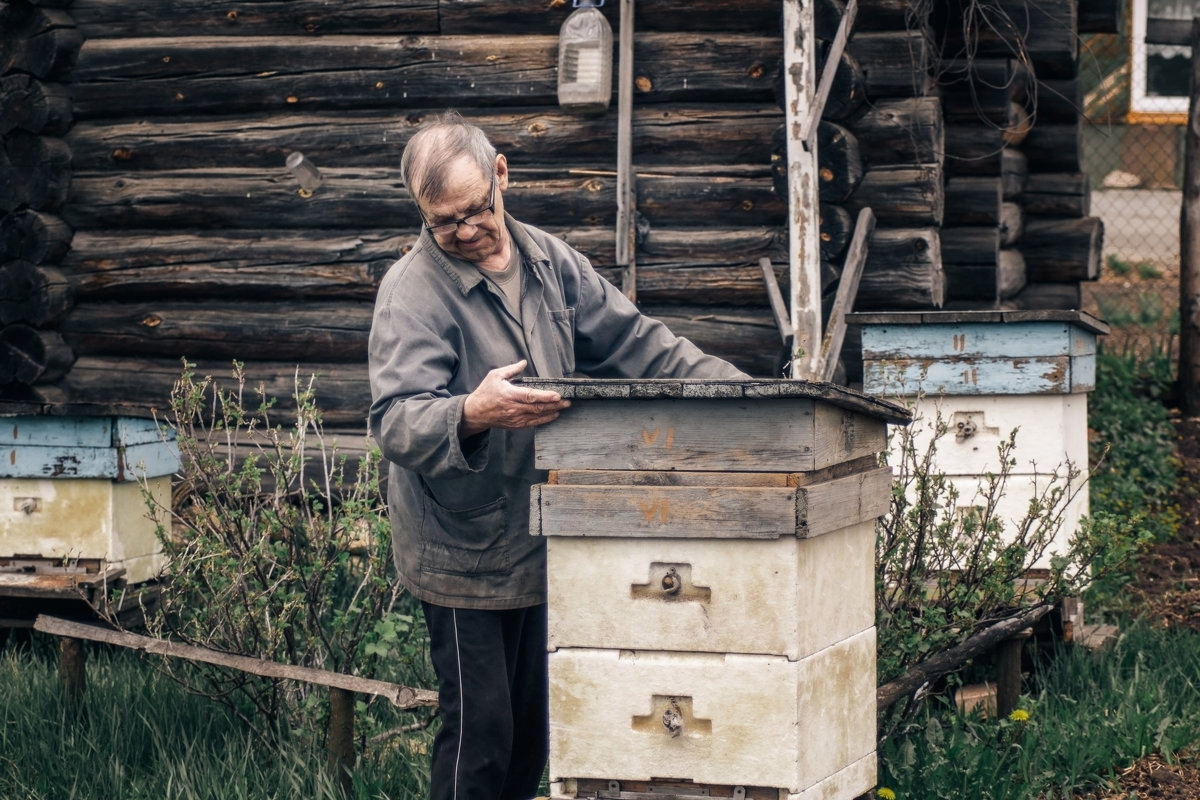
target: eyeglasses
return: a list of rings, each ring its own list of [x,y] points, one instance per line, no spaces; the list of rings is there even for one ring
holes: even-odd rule
[[[496,179],[494,175],[493,177],[488,205],[480,210],[460,219],[454,221],[432,225],[426,224],[426,230],[433,236],[455,234],[460,225],[478,226],[490,219],[494,213],[495,201]]]

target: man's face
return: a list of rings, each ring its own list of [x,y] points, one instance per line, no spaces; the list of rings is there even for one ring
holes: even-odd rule
[[[431,231],[437,244],[448,254],[466,261],[478,264],[492,258],[491,268],[503,268],[506,264],[495,264],[504,244],[503,204],[502,191],[507,188],[507,166],[503,155],[498,155],[494,174],[482,174],[473,160],[465,156],[458,159],[450,168],[442,197],[421,207],[425,223],[429,227],[453,223],[466,218],[477,219],[476,225],[461,222],[454,228],[447,227],[444,231]]]

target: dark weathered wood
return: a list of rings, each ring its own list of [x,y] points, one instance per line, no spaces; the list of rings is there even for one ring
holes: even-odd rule
[[[70,637],[62,637],[58,639],[59,651],[59,668],[60,680],[68,706],[78,711],[82,703],[86,690],[86,651],[82,640]]]
[[[18,210],[0,217],[0,260],[21,259],[36,264],[54,264],[59,262],[70,248],[73,234],[69,226],[58,216],[27,208]]]
[[[1091,186],[1089,176],[1085,173],[1031,173],[1026,180],[1020,199],[1026,213],[1032,216],[1052,216],[1081,217],[1090,215]]]
[[[70,74],[83,39],[71,15],[62,10],[10,2],[0,6],[0,75],[24,73],[40,79],[52,81],[62,80]]]
[[[863,208],[872,208],[881,226],[892,227],[917,227],[940,224],[943,220],[945,199],[941,166],[935,164],[926,164],[903,168],[878,168],[867,171],[857,189],[845,205],[853,214]]]
[[[331,686],[329,693],[329,712],[326,737],[327,767],[337,775],[344,794],[349,795],[353,785],[352,774],[355,761],[354,728],[355,705],[353,691]]]
[[[1125,22],[1128,5],[1126,0],[1080,0],[1078,6],[1078,19],[1077,28],[1080,33],[1109,33],[1121,35],[1125,35]]]
[[[1000,172],[1002,183],[1002,194],[1005,200],[1014,200],[1018,198],[1024,189],[1030,170],[1028,159],[1022,151],[1009,148],[1002,151],[1000,161]]]
[[[947,264],[976,264],[995,265],[1000,248],[1000,239],[998,226],[987,226],[945,227],[941,229],[941,244],[943,261]]]
[[[120,115],[314,111],[345,108],[554,105],[557,101],[557,36],[409,36],[401,46],[390,37],[191,37],[174,39],[168,52],[154,39],[88,41],[72,74],[77,118]],[[698,37],[689,33],[646,33],[635,40],[637,102],[667,102],[689,99],[713,102],[771,100],[782,57],[778,38],[734,33]]]
[[[860,13],[855,27],[860,31],[885,32],[901,30],[921,30],[928,22],[932,4],[922,4],[914,3],[909,0],[860,0]]]
[[[828,121],[821,121],[818,128],[817,144],[819,195],[821,201],[835,203],[844,202],[855,192],[863,178],[863,166],[857,138],[844,127]]]
[[[1035,3],[1024,0],[998,0],[992,4],[957,2],[950,6],[944,32],[942,55],[947,58],[958,59],[969,57],[1007,57],[1027,61],[1034,68],[1030,71],[1043,77],[1070,77],[1076,73],[1078,56],[1077,0],[1045,0]]]
[[[1029,72],[1014,58],[994,57],[946,61],[939,65],[937,76],[945,118],[950,125],[959,122],[973,123],[986,122],[1004,127],[1010,124],[1011,104],[1024,98],[1029,94]]]
[[[1038,124],[1031,129],[1021,146],[1021,151],[1027,156],[1030,172],[1043,172],[1070,173],[1083,171],[1082,155],[1083,151],[1082,123],[1078,120],[1072,123],[1062,124]]]
[[[236,117],[179,121],[81,121],[67,135],[76,169],[83,171],[129,171],[210,168],[221,165],[270,170],[280,170],[292,148],[300,148],[319,168],[376,167],[385,161],[396,162],[410,135],[435,112],[421,108],[399,115],[391,111],[354,110],[345,113],[277,114],[256,118]],[[770,135],[784,120],[777,104],[730,104],[634,106],[633,141],[637,169],[652,171],[691,165],[767,164],[771,153]],[[613,170],[616,156],[616,117],[613,111],[598,116],[573,114],[552,107],[527,110],[461,108],[463,115],[481,127],[514,168],[599,165]]]
[[[74,353],[57,332],[50,330],[39,330],[22,323],[17,323],[0,327],[0,385],[12,382],[26,384],[55,381],[64,375],[74,360]]]
[[[436,0],[356,1],[349,7],[317,0],[272,0],[244,3],[233,0],[147,0],[131,5],[120,0],[73,0],[69,11],[89,40],[139,37],[170,38],[180,36],[256,36],[437,33],[439,8],[459,6],[463,2],[440,3]]]
[[[848,244],[853,233],[853,218],[844,207],[829,203],[821,203],[819,212],[820,238],[820,253],[823,261],[827,261],[838,257]]]
[[[875,218],[870,209],[863,209],[858,216],[853,237],[844,263],[833,304],[826,315],[825,332],[821,345],[819,378],[827,382],[832,380],[836,371],[846,334],[846,316],[854,306],[868,254],[868,242],[875,229]]]
[[[763,377],[776,377],[776,352],[778,345],[778,334],[771,312],[765,306],[760,309],[717,309],[701,306],[672,306],[652,304],[642,304],[643,313],[663,321],[675,334],[688,338],[705,351],[727,359],[751,375]]]
[[[936,228],[914,229],[889,229],[877,228],[870,240],[867,261],[860,283],[854,308],[858,310],[889,309],[926,309],[941,308],[945,298],[945,287],[939,236]]]
[[[67,198],[71,177],[71,153],[66,143],[60,139],[40,136],[23,131],[11,131],[3,140],[3,155],[0,159],[0,211],[11,211],[23,206],[44,211],[57,211]]]
[[[970,124],[959,123],[946,126],[944,137],[945,143],[945,168],[948,175],[964,175],[990,177],[1000,174],[1002,157],[1007,148],[1000,127],[984,123]]]
[[[831,70],[824,69],[823,63],[818,63],[817,69],[818,81],[806,121],[802,123],[801,140],[811,142],[814,128],[826,114],[826,106],[841,111],[843,104],[840,99],[830,104],[831,93],[835,90],[834,85],[848,38],[853,30],[858,7],[857,0],[824,0],[814,9],[815,37],[828,41],[823,62],[833,62],[837,65]],[[829,23],[834,26],[830,37]],[[822,17],[831,17],[826,22]],[[826,30],[821,30],[824,21]]]
[[[929,43],[920,30],[903,30],[883,32],[857,32],[848,45],[848,49],[862,70],[869,98],[925,96],[933,86],[929,73],[930,56],[928,50]]]
[[[687,4],[685,14],[675,0],[639,0],[635,5],[634,29],[641,31],[746,32],[782,31],[780,4],[777,0],[747,0],[732,6],[724,0],[697,0]],[[496,3],[489,0],[444,0],[439,5],[442,34],[493,34],[497,32],[522,32],[556,35],[573,4],[548,2],[526,3]],[[619,18],[615,2],[600,7],[615,32],[618,28]]]
[[[46,135],[61,135],[69,128],[73,119],[69,89],[64,84],[44,82],[26,74],[11,74],[0,78],[0,136],[14,129]]]
[[[1019,240],[1023,232],[1025,215],[1024,210],[1020,204],[1006,201],[1001,206],[1001,216],[999,227],[1002,247],[1009,247],[1015,245]]]
[[[254,404],[259,400],[257,393],[260,386],[266,397],[278,399],[275,408],[281,413],[295,412],[294,390],[297,376],[304,381],[315,374],[315,402],[326,425],[336,427],[365,426],[370,394],[366,362],[334,363],[298,359],[289,362],[273,361],[246,361],[243,367]],[[108,356],[81,356],[57,385],[64,395],[63,404],[123,405],[136,401],[143,406],[161,409],[169,407],[172,386],[183,374],[179,355],[156,357],[120,354]],[[237,388],[232,376],[232,360],[201,360],[193,360],[195,374],[213,377],[218,384],[227,389]]]
[[[184,356],[195,359],[298,360],[309,361],[354,362],[366,359],[366,339],[370,327],[372,303],[357,301],[338,303],[202,303],[180,301],[163,303],[107,304],[79,303],[61,319],[59,330],[79,355],[131,355]]]
[[[948,258],[944,259],[943,268],[946,274],[946,296],[948,305],[960,301],[984,301],[990,304],[1015,296],[1024,288],[1027,278],[1027,271],[1022,253],[1017,249],[1010,248],[996,250],[990,263],[979,257],[978,261],[952,261]],[[943,234],[943,248],[947,244],[944,229]]]
[[[27,261],[18,259],[0,263],[0,325],[21,321],[37,326],[44,326],[58,318],[72,303],[72,292],[69,282],[61,270],[47,266],[39,266]]]
[[[1058,283],[1030,282],[1011,300],[1012,307],[1021,309],[1046,310],[1081,309],[1083,304],[1081,284],[1077,282]]]
[[[1019,243],[1027,265],[1029,280],[1041,282],[1063,282],[1075,280],[1096,280],[1100,273],[1103,244],[1103,221],[1096,216],[1077,219],[1026,218],[1024,233]]]
[[[822,110],[822,118],[833,121],[842,121],[847,119],[865,103],[868,94],[864,75],[855,58],[844,49],[838,60],[836,69],[833,75],[829,95]],[[824,76],[830,48],[828,43],[818,42],[817,55],[817,72]]]
[[[1083,81],[1077,77],[1058,79],[1039,79],[1036,83],[1036,91],[1034,95],[1026,99],[1026,104],[1033,114],[1036,124],[1052,124],[1073,123],[1084,115]]]
[[[351,675],[227,653],[78,622],[42,615],[35,620],[34,629],[49,634],[105,643],[153,654],[214,665],[274,679],[294,680],[366,694],[383,697],[401,710],[437,705],[436,691],[405,686]]]
[[[945,186],[945,208],[944,223],[946,227],[976,225],[985,225],[998,226],[1000,222],[1002,201],[1002,183],[999,177],[976,177],[964,176],[947,178]]]
[[[77,229],[134,228],[350,228],[361,231],[365,220],[386,220],[392,230],[416,230],[421,223],[416,209],[394,172],[385,168],[366,170],[323,169],[324,183],[308,198],[301,196],[289,174],[282,168],[273,175],[254,170],[217,170],[180,173],[132,173],[120,179],[76,175],[71,185],[71,203],[64,211],[64,218]],[[637,182],[637,208],[652,226],[690,225],[700,220],[721,220],[728,225],[778,225],[786,218],[786,204],[774,192],[764,164],[762,179],[696,175],[679,176],[643,174]],[[506,206],[518,217],[538,225],[571,220],[585,227],[614,224],[616,175],[528,175],[514,170],[512,183],[505,195]]]
[[[638,282],[638,297],[640,301],[656,303],[677,303],[720,306],[764,306],[768,301],[764,293],[760,268],[753,264],[670,266],[652,265],[639,261]],[[621,273],[620,267],[599,269],[600,274],[616,286],[620,287]],[[786,283],[786,273],[779,278]]]
[[[941,162],[945,151],[944,130],[940,101],[936,97],[887,98],[871,103],[863,114],[845,124],[857,138],[864,162],[870,168]]]

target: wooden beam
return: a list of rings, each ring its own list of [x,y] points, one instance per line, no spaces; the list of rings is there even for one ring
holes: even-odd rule
[[[820,354],[820,370],[817,377],[827,382],[832,380],[843,345],[846,329],[846,316],[852,309],[866,262],[869,240],[875,230],[875,216],[869,208],[863,208],[858,215],[853,238],[848,251],[834,302],[830,312]]]
[[[1196,129],[1200,121],[1200,58],[1192,58],[1191,83],[1185,141],[1182,208],[1180,222],[1180,347],[1178,369],[1182,403],[1185,413],[1196,414],[1200,408],[1200,132]],[[1200,16],[1192,19],[1190,41],[1193,47],[1200,46]]]
[[[173,642],[39,614],[33,629],[53,635],[100,642],[133,649],[152,654],[183,659],[233,669],[267,678],[296,680],[343,690],[383,697],[402,710],[437,705],[437,692],[339,673],[215,651],[210,649]]]
[[[617,165],[617,194],[616,261],[622,272],[621,284],[623,293],[632,301],[637,301],[636,235],[636,195],[632,159],[634,40],[634,0],[621,0],[620,17],[619,48]]]

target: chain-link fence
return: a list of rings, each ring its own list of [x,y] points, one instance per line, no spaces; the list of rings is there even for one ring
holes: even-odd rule
[[[1132,57],[1130,37],[1102,35],[1085,38],[1082,50],[1081,70],[1084,92],[1084,163],[1092,188],[1091,214],[1104,220],[1104,263],[1100,280],[1084,285],[1085,308],[1110,324],[1113,332],[1102,345],[1109,348],[1137,347],[1141,351],[1175,353],[1178,329],[1180,249],[1179,235],[1185,113],[1131,113],[1131,85],[1142,77],[1137,58]],[[1190,55],[1175,48],[1166,64],[1177,74],[1182,66],[1185,76],[1190,67]],[[1178,86],[1163,91],[1179,92]]]

